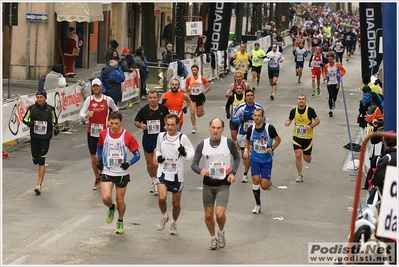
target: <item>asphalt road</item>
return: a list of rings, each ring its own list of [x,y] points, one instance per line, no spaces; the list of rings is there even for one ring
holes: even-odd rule
[[[227,243],[225,248],[214,251],[209,250],[210,237],[205,225],[202,203],[202,178],[192,171],[187,161],[185,167],[185,183],[181,201],[182,209],[178,223],[178,236],[169,235],[170,220],[163,232],[155,230],[161,215],[156,197],[149,193],[150,179],[147,173],[143,151],[141,160],[130,168],[131,179],[126,196],[127,209],[124,219],[124,232],[121,236],[114,233],[116,220],[111,225],[104,222],[107,209],[102,203],[101,192],[92,190],[93,176],[86,141],[86,125],[74,124],[72,132],[63,132],[52,140],[46,163],[48,164],[44,181],[42,195],[36,196],[33,191],[37,178],[37,166],[32,164],[29,143],[21,144],[8,149],[10,156],[3,161],[3,216],[2,263],[8,265],[94,265],[128,264],[133,265],[156,264],[246,264],[308,264],[308,242],[345,242],[349,232],[355,184],[354,171],[344,171],[350,152],[342,147],[349,142],[342,93],[340,89],[334,117],[328,117],[327,90],[325,85],[321,86],[321,96],[311,97],[311,72],[306,63],[302,83],[298,84],[291,50],[288,46],[283,53],[285,60],[281,69],[275,101],[269,99],[270,89],[265,65],[261,78],[261,86],[255,91],[255,100],[265,108],[268,122],[275,126],[282,141],[275,154],[272,176],[273,186],[272,191],[261,191],[262,212],[256,215],[251,213],[255,203],[251,183],[241,184],[243,168],[242,163],[237,174],[237,180],[231,187],[225,230]],[[304,163],[304,183],[295,184],[296,172],[292,142],[292,125],[287,128],[283,125],[291,109],[296,106],[296,96],[303,92],[307,97],[307,104],[315,109],[322,123],[315,129],[313,159],[310,164]],[[224,107],[227,99],[223,96],[228,86],[233,80],[232,74],[223,79],[212,82],[205,106],[206,115],[198,120],[198,134],[191,134],[191,126],[189,115],[185,115],[183,133],[187,134],[194,146],[209,135],[208,122],[215,117],[220,117],[226,121]],[[354,88],[361,87],[360,54],[357,50],[351,60],[343,63],[348,72],[344,77],[344,89],[352,139],[357,140],[359,129],[356,120],[361,92]],[[146,103],[142,101],[130,109],[123,110],[124,121],[123,126],[133,133],[141,145],[142,132],[133,125],[135,114]],[[171,193],[168,197],[168,212],[171,216]],[[231,136],[227,126],[224,131],[224,136]],[[277,188],[286,185],[286,190]],[[364,203],[365,191],[361,195]]]

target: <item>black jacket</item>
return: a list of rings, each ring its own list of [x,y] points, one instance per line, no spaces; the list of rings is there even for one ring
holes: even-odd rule
[[[384,183],[385,175],[387,166],[397,166],[397,156],[397,151],[396,147],[392,147],[392,148],[387,149],[382,155],[381,159],[378,161],[376,170],[372,180],[373,185],[383,187]]]
[[[26,112],[23,119],[23,123],[30,127],[30,132],[31,138],[42,139],[51,139],[53,132],[53,125],[58,125],[58,119],[54,107],[46,103],[42,108],[41,106],[36,103],[30,106]],[[42,121],[47,122],[47,132],[43,135],[35,133],[35,123],[38,121]]]

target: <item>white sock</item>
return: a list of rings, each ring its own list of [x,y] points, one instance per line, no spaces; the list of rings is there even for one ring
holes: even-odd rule
[[[211,236],[211,240],[215,238],[217,238],[215,234],[214,236]]]
[[[218,230],[218,234],[224,234],[224,230]]]
[[[163,218],[167,218],[168,217],[167,213],[163,213],[162,216]]]

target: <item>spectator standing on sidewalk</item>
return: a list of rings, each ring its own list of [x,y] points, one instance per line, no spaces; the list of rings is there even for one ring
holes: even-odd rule
[[[142,54],[142,50],[138,49],[136,49],[134,57],[135,62],[134,67],[135,68],[139,69],[140,77],[140,91],[141,99],[144,100],[146,99],[146,93],[147,93],[145,89],[145,81],[147,77],[146,78],[145,66],[145,62],[143,61]]]
[[[224,227],[226,222],[226,212],[229,196],[230,185],[235,181],[235,175],[240,163],[240,156],[233,140],[229,138],[222,136],[224,129],[224,123],[219,117],[211,120],[209,125],[210,136],[197,145],[191,167],[192,170],[203,177],[203,203],[205,215],[205,222],[211,237],[211,244],[209,248],[213,250],[225,247],[226,243]],[[218,225],[217,237],[216,234],[214,213],[216,216],[216,221]],[[199,163],[202,157],[204,161],[204,168],[200,167]],[[233,156],[234,162],[231,167],[231,155]],[[216,200],[216,209],[215,207]]]
[[[82,120],[89,119],[88,127],[87,132],[87,141],[89,150],[91,157],[92,167],[94,174],[95,178],[95,182],[92,189],[97,190],[101,188],[101,171],[97,167],[98,160],[97,153],[97,145],[99,137],[101,130],[107,128],[108,120],[109,109],[118,110],[118,109],[111,97],[102,94],[102,85],[101,80],[97,78],[92,81],[92,87],[93,95],[87,97],[80,112],[79,117]]]
[[[164,41],[165,39],[165,43],[166,45],[170,44],[173,44],[173,29],[172,20],[170,19],[169,18],[168,23],[164,28],[163,31],[163,33],[162,37]]]
[[[40,91],[36,93],[36,103],[30,106],[26,112],[22,122],[30,128],[31,144],[31,153],[33,162],[35,165],[39,165],[38,172],[38,181],[34,190],[35,194],[40,196],[46,168],[45,161],[52,137],[54,132],[55,137],[59,133],[58,126],[58,119],[54,107],[46,103],[47,95],[46,91]]]
[[[167,131],[163,133],[158,134],[156,150],[156,158],[158,162],[157,176],[158,196],[158,201],[162,216],[157,228],[158,232],[164,230],[166,223],[169,219],[167,212],[167,191],[172,192],[173,197],[172,204],[173,205],[172,220],[170,228],[170,235],[177,235],[177,221],[181,210],[180,203],[181,196],[184,185],[184,160],[191,161],[194,155],[194,148],[190,141],[186,135],[178,132],[179,118],[177,114],[168,114],[166,117],[166,125]]]
[[[106,64],[108,63],[108,59],[110,55],[114,51],[116,51],[119,46],[119,43],[115,40],[111,40],[110,42],[110,46],[108,50],[106,52],[105,56]]]
[[[74,73],[74,65],[76,57],[76,54],[73,53],[74,49],[79,49],[79,46],[83,45],[81,40],[79,40],[78,36],[74,27],[69,27],[69,31],[67,37],[64,50],[64,59],[66,70],[66,75],[69,77],[77,78],[79,76],[78,75]]]
[[[102,93],[111,97],[117,106],[117,103],[121,102],[122,98],[122,92],[121,83],[125,81],[125,76],[117,60],[110,60],[109,65],[103,68],[100,75],[100,79],[103,85]]]
[[[57,88],[65,88],[67,84],[66,85],[66,81],[63,75],[64,73],[64,68],[62,65],[56,64],[58,65],[54,65],[51,70],[46,76],[44,84],[44,90],[49,90]]]

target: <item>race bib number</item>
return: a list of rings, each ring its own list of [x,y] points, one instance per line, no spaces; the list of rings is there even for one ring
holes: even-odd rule
[[[297,55],[297,61],[303,61],[303,55]]]
[[[248,128],[254,124],[254,121],[250,120],[246,122],[245,121],[243,127],[245,132],[246,131],[247,131]]]
[[[169,113],[172,114],[178,115],[178,111],[174,110],[169,110]]]
[[[91,126],[90,135],[93,137],[99,137],[100,133],[103,128],[103,124],[96,124],[92,123]]]
[[[116,166],[120,166],[123,162],[123,156],[120,152],[119,150],[115,149],[110,149],[109,153],[108,154],[108,164],[110,168]]]
[[[47,121],[35,121],[34,124],[34,133],[40,135],[45,135],[47,132]]]
[[[201,93],[201,87],[199,86],[193,86],[192,89],[192,93],[193,95],[197,95]]]
[[[268,153],[266,152],[267,148],[267,143],[265,141],[261,140],[254,140],[254,151],[258,153]]]
[[[254,57],[253,61],[254,59],[254,63],[258,63],[259,60],[258,57]]]
[[[329,73],[329,77],[332,78],[336,78],[336,72],[334,71],[330,71]]]
[[[314,61],[313,64],[314,67],[320,67],[320,62],[318,61]]]
[[[296,134],[299,136],[306,136],[307,134],[307,129],[305,125],[297,125],[296,128]]]
[[[160,120],[147,120],[147,126],[148,134],[156,134],[160,133],[160,129],[161,123],[160,125]]]
[[[270,66],[273,67],[277,67],[277,60],[275,59],[270,61]]]
[[[226,177],[226,164],[224,163],[219,163],[215,162],[217,163],[211,163],[209,172],[212,178],[222,180]]]
[[[239,105],[233,105],[232,108],[232,113],[233,115],[236,111]]]
[[[163,162],[162,169],[163,167],[163,172],[167,173],[171,173],[173,174],[177,173],[177,161],[176,161],[172,159],[167,159]]]

